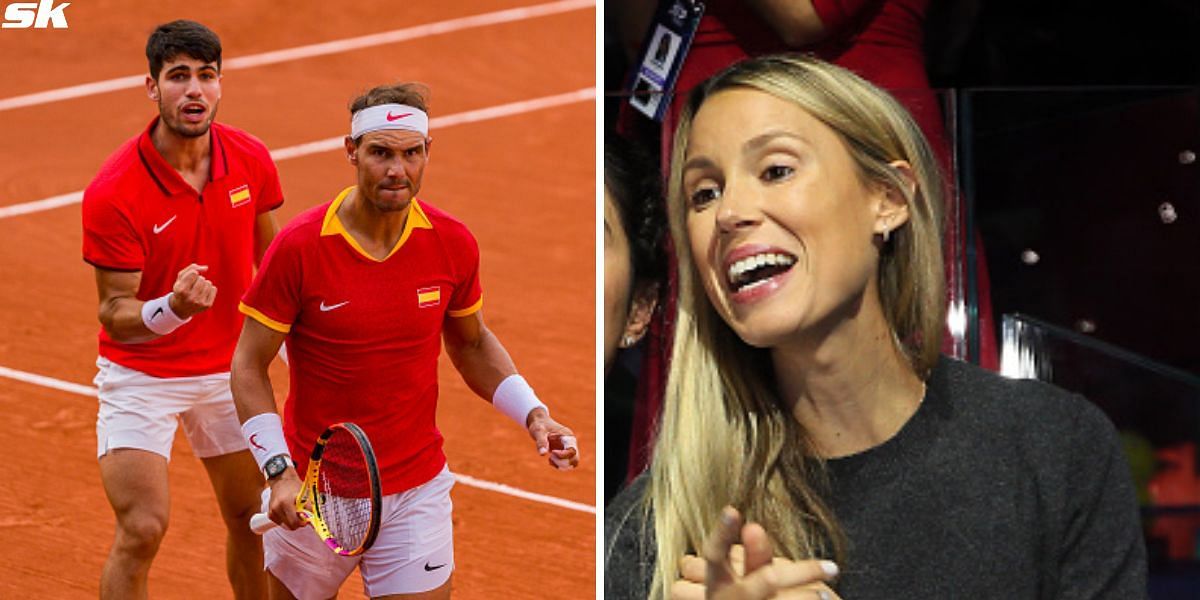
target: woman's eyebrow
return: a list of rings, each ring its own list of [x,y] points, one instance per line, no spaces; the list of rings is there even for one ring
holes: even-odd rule
[[[811,145],[807,138],[789,131],[776,130],[765,132],[746,141],[743,145],[743,152],[749,152],[758,150],[775,140],[781,138],[786,138],[801,142],[806,145]]]
[[[709,158],[705,156],[697,156],[689,158],[685,161],[680,170],[684,172],[694,169],[710,169],[716,167],[715,163]]]

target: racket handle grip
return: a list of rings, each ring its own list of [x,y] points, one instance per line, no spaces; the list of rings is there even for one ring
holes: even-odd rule
[[[266,513],[257,513],[250,518],[250,529],[255,533],[260,535],[278,526]]]

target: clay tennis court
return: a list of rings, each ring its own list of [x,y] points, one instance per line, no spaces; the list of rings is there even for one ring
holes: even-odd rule
[[[480,0],[469,2],[306,3],[156,2],[81,0],[64,9],[68,30],[0,29],[0,259],[0,406],[6,426],[0,540],[5,557],[0,597],[94,598],[115,523],[100,484],[95,452],[96,294],[92,268],[81,260],[79,196],[106,156],[123,141],[141,131],[157,111],[143,90],[145,38],[156,24],[180,17],[205,22],[223,38],[225,66],[219,120],[256,134],[275,154],[287,201],[277,214],[281,224],[354,182],[354,172],[337,150],[348,126],[347,101],[367,88],[385,82],[414,79],[430,85],[433,149],[420,198],[464,220],[481,242],[485,318],[558,420],[574,428],[584,453],[582,469],[560,474],[543,463],[525,433],[469,391],[443,357],[438,419],[452,470],[464,477],[453,491],[457,571],[454,576],[455,598],[591,598],[595,589],[595,104],[595,7],[592,1]],[[224,533],[204,470],[179,435],[170,466],[172,509],[169,530],[150,574],[150,593],[153,598],[230,598],[224,571]],[[287,374],[277,362],[271,370],[279,401],[285,396]],[[342,598],[362,597],[356,574],[343,587]]]

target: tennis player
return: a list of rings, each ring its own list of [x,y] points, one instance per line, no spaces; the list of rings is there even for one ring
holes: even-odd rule
[[[233,361],[233,391],[246,436],[270,483],[269,515],[281,526],[263,536],[272,597],[329,598],[358,565],[366,591],[373,598],[448,598],[454,566],[450,490],[453,484],[436,424],[437,363],[442,341],[456,369],[472,390],[529,431],[537,449],[558,469],[576,467],[580,456],[571,430],[555,421],[516,369],[504,347],[483,323],[478,244],[464,225],[446,213],[417,199],[432,144],[424,85],[406,84],[379,86],[351,102],[351,134],[344,139],[347,158],[357,171],[357,185],[342,190],[333,200],[295,217],[272,245],[240,309],[248,315]],[[382,525],[373,547],[358,557],[340,557],[329,551],[311,530],[288,531],[303,525],[293,508],[309,450],[326,425],[349,420],[364,428],[378,456],[384,497]],[[281,425],[267,373],[268,363],[286,337],[292,379]]]
[[[104,488],[116,517],[116,537],[102,572],[101,598],[147,597],[147,575],[168,523],[168,464],[177,422],[181,422],[192,449],[206,467],[226,526],[228,575],[238,598],[262,598],[266,591],[260,539],[247,531],[248,518],[256,512],[261,481],[240,430],[229,387],[229,367],[242,319],[236,305],[251,280],[254,266],[278,230],[272,212],[283,200],[277,172],[264,145],[250,134],[213,121],[221,98],[221,46],[218,37],[204,25],[184,20],[160,25],[148,38],[146,92],[160,112],[142,133],[123,144],[106,161],[85,192],[82,206],[84,259],[94,267],[99,297],[98,419],[97,426],[99,464]]]

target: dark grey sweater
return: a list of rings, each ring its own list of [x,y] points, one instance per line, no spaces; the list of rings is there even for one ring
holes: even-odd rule
[[[1114,429],[1105,416],[1085,399],[1040,382],[1009,380],[960,361],[943,358],[933,370],[923,404],[895,437],[875,448],[849,457],[828,461],[832,484],[831,505],[851,544],[836,590],[846,600],[1015,598],[1019,599],[1146,598],[1146,557],[1132,481]],[[647,483],[644,474],[607,507],[605,521],[605,599],[646,598],[653,567],[653,525],[642,521],[641,499]]]

